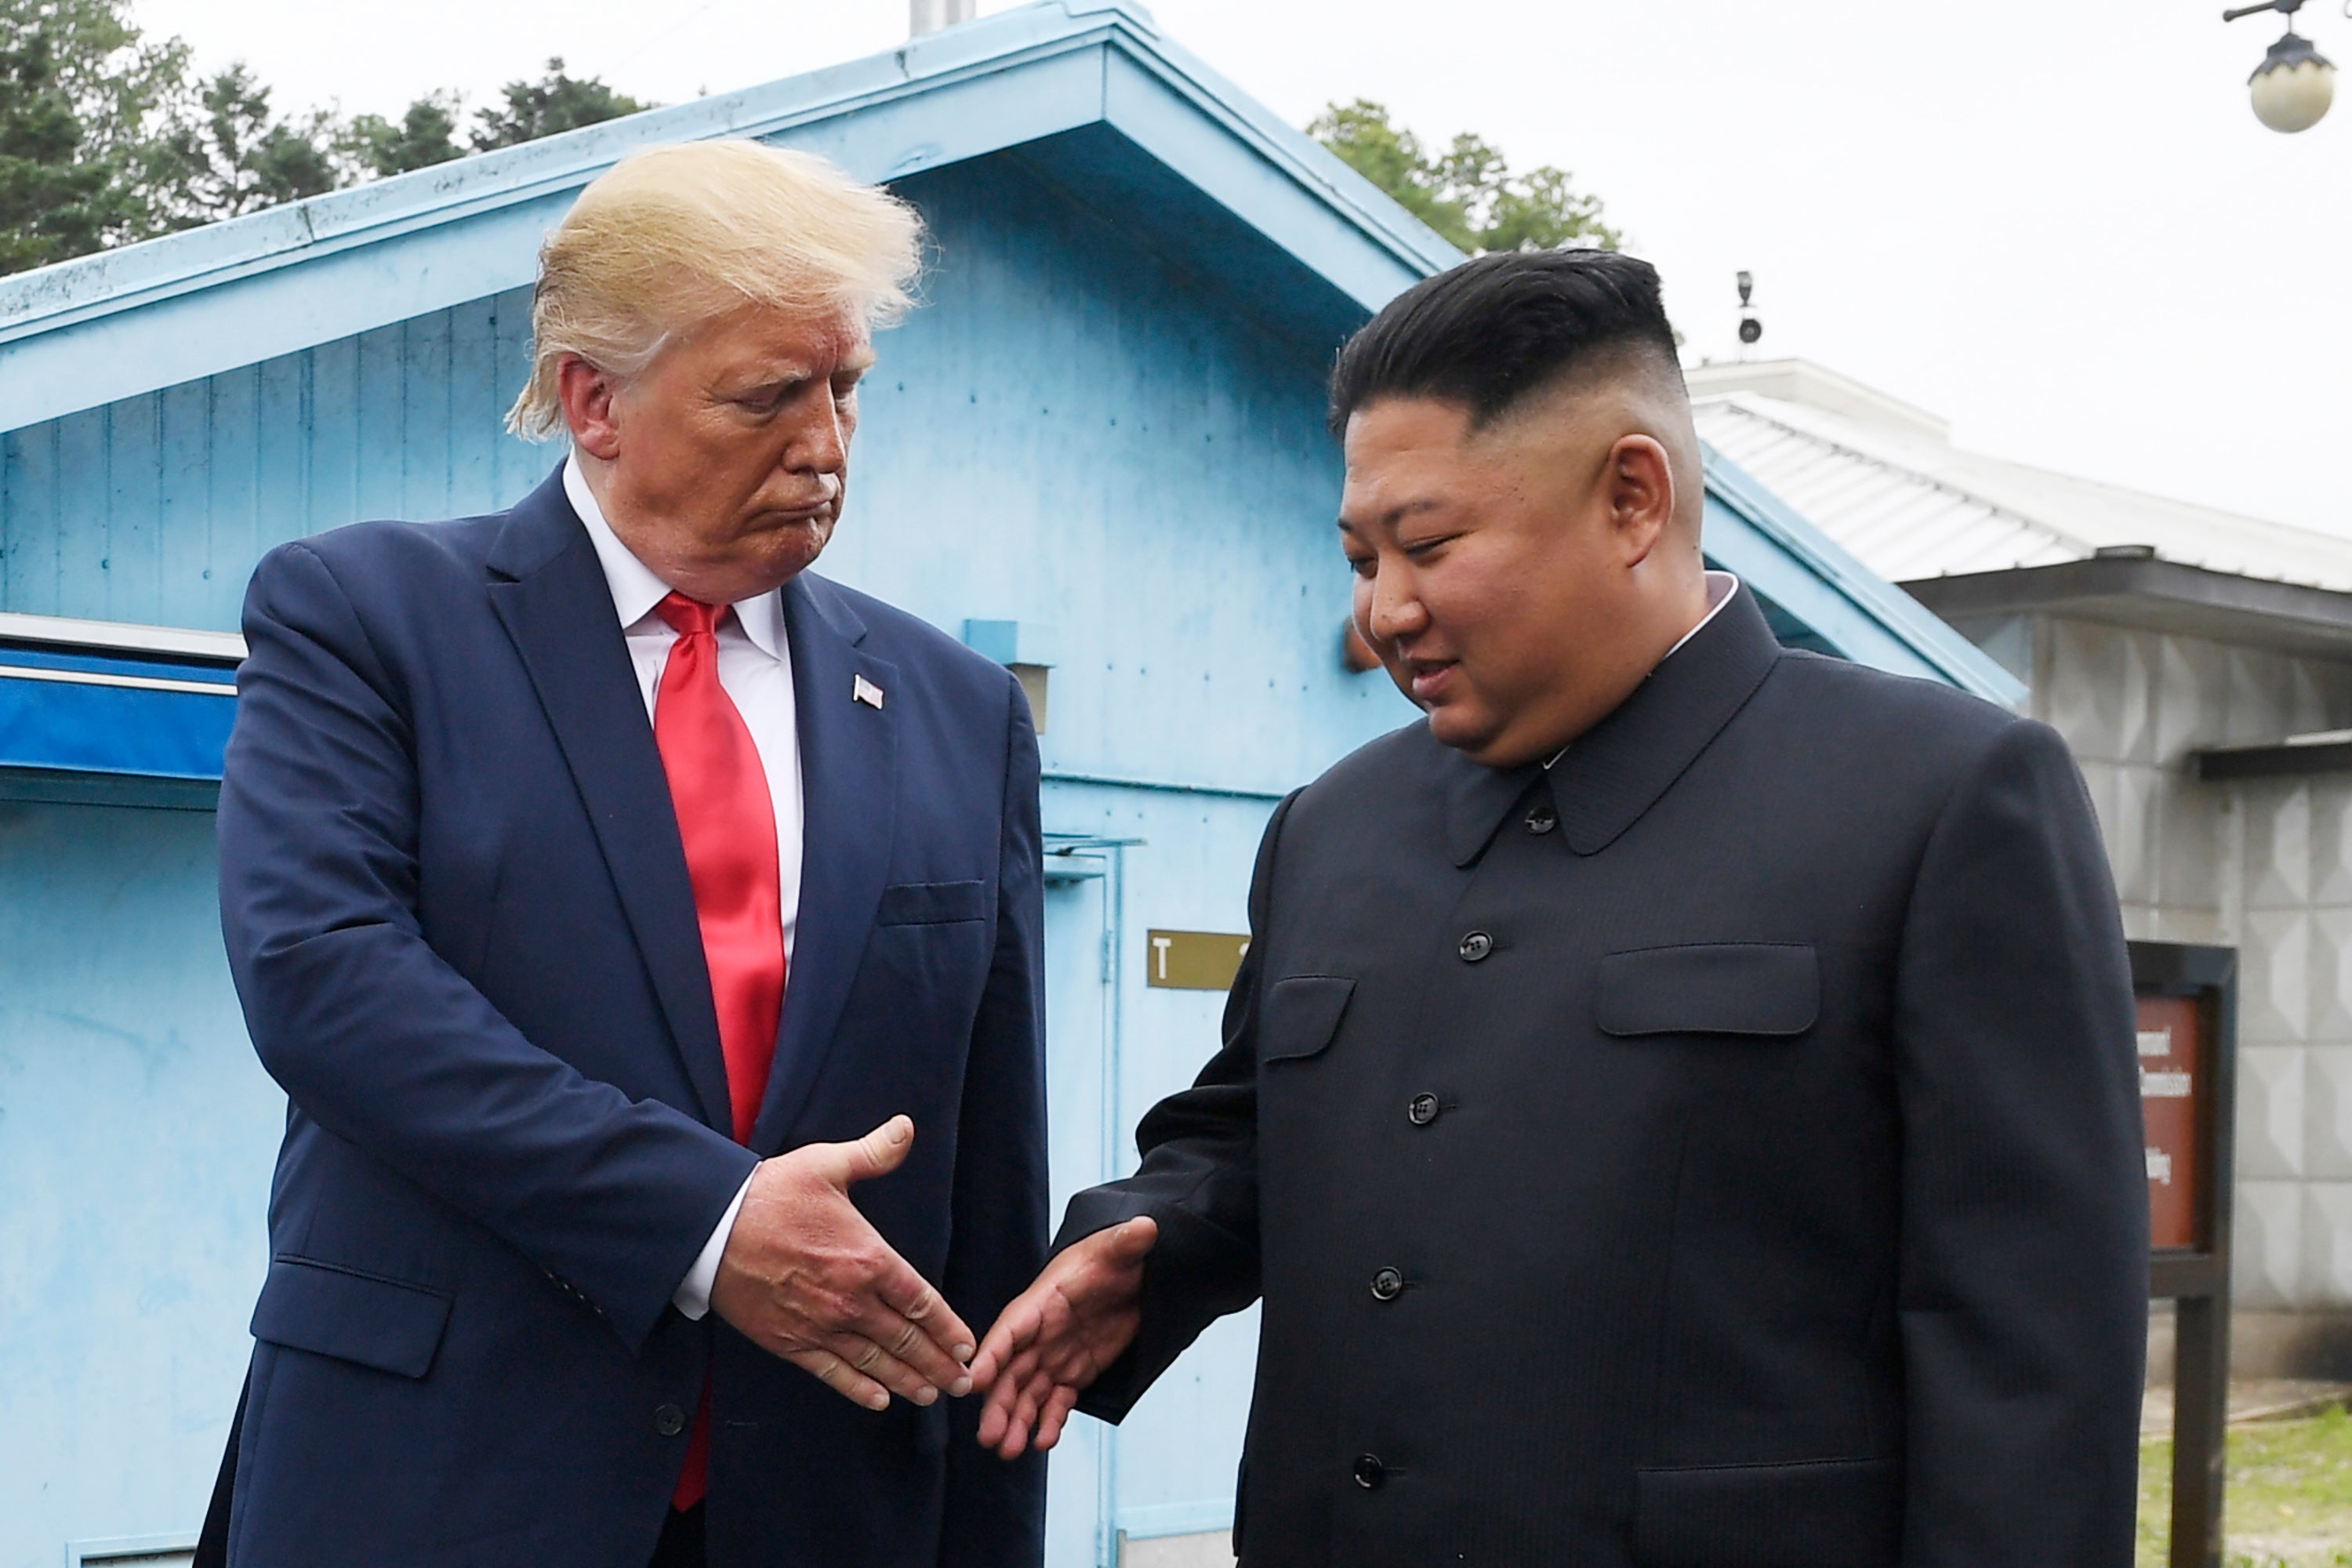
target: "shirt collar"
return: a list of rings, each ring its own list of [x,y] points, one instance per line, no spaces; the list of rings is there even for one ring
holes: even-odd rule
[[[618,618],[625,631],[644,621],[672,589],[620,541],[612,529],[584,476],[576,451],[567,458],[562,475],[565,494],[589,535],[604,572]],[[785,657],[785,638],[780,593],[772,592],[733,604],[736,618],[747,637],[764,653],[780,659]]]
[[[1730,601],[1740,586],[1740,580],[1731,573],[1709,569],[1703,574],[1709,607],[1704,616],[1670,648],[1665,658],[1671,658],[1709,625]],[[1555,767],[1569,752],[1567,746],[1544,762],[1543,767],[1548,771]]]
[[[1560,820],[1561,838],[1579,856],[1597,854],[1632,826],[1664,794],[1756,691],[1782,652],[1751,592],[1732,592],[1676,656],[1664,660],[1625,701],[1580,738],[1549,768],[1488,769],[1454,752],[1441,764],[1447,796],[1448,842],[1457,865],[1466,866],[1481,853],[1504,816],[1538,779],[1545,779]]]

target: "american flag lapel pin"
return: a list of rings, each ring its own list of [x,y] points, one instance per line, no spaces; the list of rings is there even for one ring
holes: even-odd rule
[[[878,711],[884,707],[884,690],[863,675],[859,674],[854,677],[853,692],[854,700],[866,705]]]

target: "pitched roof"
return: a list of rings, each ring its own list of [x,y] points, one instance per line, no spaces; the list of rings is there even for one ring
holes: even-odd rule
[[[1319,145],[1265,110],[1158,29],[1147,12],[1125,0],[1047,0],[918,38],[883,54],[745,89],[646,112],[0,280],[0,430],[12,429],[350,335],[531,282],[541,237],[582,187],[634,149],[685,140],[749,135],[821,153],[865,180],[889,181],[1075,131],[1102,126],[1132,142],[1366,311],[1459,258],[1445,242]]]
[[[918,38],[892,51],[751,89],[636,115],[0,280],[0,433],[136,396],[530,284],[541,238],[584,184],[636,148],[701,138],[757,137],[820,153],[864,180],[888,182],[1011,150],[1118,207],[1122,223],[1244,301],[1271,302],[1291,323],[1343,332],[1412,283],[1458,262],[1461,255],[1380,190],[1176,45],[1130,0],[1044,0]],[[2011,702],[2023,689],[1985,655],[1879,582],[1754,483],[1727,471],[1711,484],[1708,548],[1753,578],[1827,648]]]
[[[1952,445],[1943,422],[1818,367],[1786,360],[1760,364],[1701,367],[1688,374],[1701,436],[1883,576],[1901,582],[2056,565],[2145,546],[2159,561],[2238,577],[2352,593],[2352,542],[1971,452]]]

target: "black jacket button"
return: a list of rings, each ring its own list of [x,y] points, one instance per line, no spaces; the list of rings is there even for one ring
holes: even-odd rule
[[[1540,836],[1553,831],[1559,824],[1559,817],[1556,808],[1549,805],[1538,805],[1530,810],[1524,820],[1527,831],[1531,834]]]
[[[681,1434],[686,1428],[686,1416],[680,1406],[674,1404],[663,1404],[654,1412],[654,1426],[658,1435],[665,1437],[673,1437]]]
[[[1459,955],[1464,962],[1475,963],[1488,956],[1494,947],[1494,940],[1491,935],[1482,931],[1474,931],[1462,938],[1458,947]]]
[[[1394,1268],[1382,1268],[1373,1276],[1370,1286],[1372,1295],[1381,1301],[1392,1301],[1401,1294],[1404,1285],[1403,1275]]]
[[[1416,1127],[1425,1127],[1438,1118],[1441,1108],[1437,1095],[1427,1093],[1414,1096],[1409,1104],[1407,1115],[1410,1122]]]
[[[1387,1468],[1377,1456],[1364,1453],[1357,1458],[1352,1468],[1352,1476],[1357,1485],[1368,1490],[1378,1489],[1383,1483]]]

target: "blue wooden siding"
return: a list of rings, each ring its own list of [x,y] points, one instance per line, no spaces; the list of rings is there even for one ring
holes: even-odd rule
[[[259,554],[278,542],[369,516],[445,517],[502,506],[543,472],[547,456],[503,436],[499,426],[529,361],[529,290],[520,289],[0,436],[0,609],[31,614],[234,630],[246,581]]]
[[[0,803],[0,1568],[58,1568],[66,1542],[166,1533],[194,1537],[243,1371],[246,1321],[266,1260],[262,1215],[284,1101],[253,1058],[221,956],[209,813]]]

